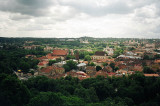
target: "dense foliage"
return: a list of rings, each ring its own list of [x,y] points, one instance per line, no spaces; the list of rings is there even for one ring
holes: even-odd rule
[[[119,106],[124,106],[143,105],[141,106],[152,105],[156,106],[160,105],[160,101],[159,103],[160,97],[160,78],[151,77],[149,78],[144,77],[141,73],[137,73],[137,74],[129,76],[130,77],[117,77],[109,78],[111,77],[106,78],[99,76],[95,78],[91,78],[80,81],[78,78],[73,78],[69,76],[65,78],[57,79],[48,79],[48,78],[44,76],[40,76],[31,78],[26,81],[21,81],[19,80],[13,75],[0,74],[0,105],[4,106],[5,105],[15,105],[20,106],[18,105],[39,106],[64,106],[62,105],[69,106],[73,105],[80,106],[85,106],[83,105],[92,106],[104,106],[108,105],[115,106],[121,105]]]

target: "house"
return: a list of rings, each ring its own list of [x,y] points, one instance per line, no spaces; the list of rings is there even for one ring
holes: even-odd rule
[[[76,72],[70,71],[66,73],[64,77],[69,76],[76,77],[81,80],[88,78],[90,78],[90,76],[88,76],[85,72],[81,71]]]
[[[94,77],[97,71],[96,72],[96,67],[94,66],[87,66],[86,69],[86,75],[87,73],[90,77]]]
[[[58,67],[54,65],[52,66],[48,66],[44,68],[43,68],[39,71],[39,75],[52,76],[59,75],[60,74],[64,74],[65,73],[65,69],[61,67]]]
[[[64,67],[62,66],[66,64],[66,61],[63,61],[53,64],[59,67]]]
[[[116,75],[116,73],[112,72],[109,72],[107,73],[109,77],[110,76],[111,77]]]
[[[109,65],[107,67],[106,65],[103,69],[103,71],[110,72],[114,71],[113,70]]]
[[[86,68],[86,64],[85,63],[81,63],[77,65],[78,69],[84,71]]]
[[[47,61],[42,61],[38,63],[38,67],[40,68],[45,67],[47,66],[49,62]]]
[[[95,78],[97,76],[104,76],[106,79],[108,75],[106,71],[98,70],[100,71],[96,72]]]
[[[54,54],[50,53],[46,55],[46,58],[49,60],[55,60],[59,58],[58,56],[54,56],[52,55]]]
[[[43,68],[39,71],[39,75],[43,75],[47,76],[54,75],[56,73],[54,72],[53,71],[53,67],[52,66],[48,66],[48,67]]]
[[[156,63],[160,63],[160,59],[157,59],[153,62]]]
[[[50,47],[48,46],[44,48],[44,51],[52,51],[53,49],[53,47]]]
[[[56,56],[62,58],[60,59],[64,60],[68,54],[68,50],[54,49],[56,50],[53,50],[52,56]]]
[[[95,55],[91,56],[92,60],[107,59],[108,58],[106,53],[103,51],[97,51],[96,50]]]
[[[53,71],[57,74],[64,74],[65,73],[65,69],[61,67],[57,67],[56,65],[51,66],[53,67]]]
[[[36,58],[36,56],[34,55],[26,55],[25,58]]]
[[[40,47],[40,45],[34,45],[30,46],[24,46],[24,49],[29,49],[29,50],[33,49],[37,49],[35,48]]]
[[[45,56],[44,56],[37,58],[39,61],[48,61],[48,58]]]
[[[107,52],[109,56],[113,56],[114,50],[113,49],[106,46],[106,49],[105,47],[103,51]]]
[[[145,77],[159,77],[159,75],[157,74],[144,74]]]
[[[134,71],[138,71],[142,72],[143,70],[143,66],[141,65],[134,65],[134,66],[132,70]]]

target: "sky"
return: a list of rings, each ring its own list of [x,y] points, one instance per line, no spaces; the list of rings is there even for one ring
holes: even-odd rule
[[[58,38],[62,38],[67,37],[72,38],[87,36],[101,38],[113,37],[114,38],[160,38],[160,0],[0,0],[0,37],[27,37]]]

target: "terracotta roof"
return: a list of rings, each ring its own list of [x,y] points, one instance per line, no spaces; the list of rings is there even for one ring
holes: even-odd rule
[[[144,74],[144,76],[149,77],[153,77],[151,76],[158,77],[160,76],[158,74]]]
[[[40,66],[42,66],[48,64],[48,61],[43,61],[38,64]]]
[[[157,63],[160,63],[160,59],[158,59],[153,62]]]
[[[113,72],[110,72],[106,74],[110,75],[108,76],[113,76],[117,74]]]
[[[59,70],[63,70],[65,69],[61,67],[57,67],[56,65],[51,66],[54,68],[52,69]]]
[[[97,75],[104,76],[106,79],[107,75],[107,72],[101,70],[97,72],[95,76],[99,76]]]
[[[40,70],[42,71],[40,72],[49,73],[53,70],[53,67],[52,66],[49,66]]]
[[[94,71],[96,69],[95,66],[88,66],[87,65],[86,70],[93,70]]]
[[[53,56],[52,53],[50,53],[46,55],[47,59],[56,59],[61,57],[58,56]]]
[[[66,56],[68,52],[69,51],[63,50],[53,50],[53,56]]]
[[[83,61],[83,63],[88,64],[88,61]]]
[[[47,59],[47,57],[45,56],[43,56],[36,59],[41,60]]]

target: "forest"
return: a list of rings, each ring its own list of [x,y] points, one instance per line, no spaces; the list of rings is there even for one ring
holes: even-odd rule
[[[91,78],[83,80],[79,80],[78,78],[73,78],[69,76],[65,77],[66,78],[54,79],[50,79],[44,76],[41,76],[33,77],[25,81],[20,81],[16,76],[12,74],[9,75],[2,73],[0,75],[0,105],[3,106],[59,106],[134,106],[138,105],[143,106],[159,106],[160,104],[160,80],[159,78],[151,77],[148,78],[143,76],[141,73],[137,73],[133,75],[126,77],[112,77],[105,78],[101,76],[97,76],[96,78]]]

